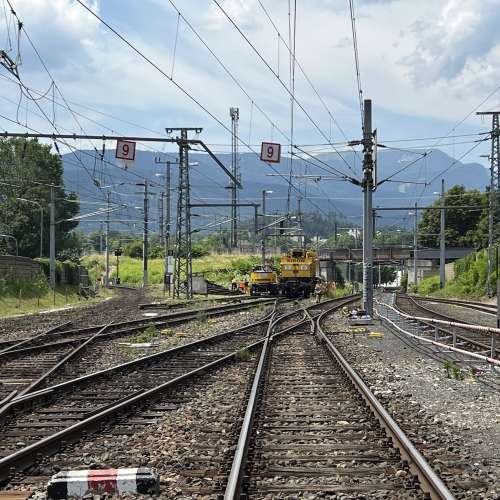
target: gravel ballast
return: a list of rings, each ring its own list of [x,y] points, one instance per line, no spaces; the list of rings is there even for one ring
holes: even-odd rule
[[[215,498],[223,487],[222,483],[232,461],[232,444],[236,438],[246,398],[246,393],[254,368],[255,355],[251,358],[204,375],[191,383],[170,391],[158,402],[138,412],[131,424],[131,417],[116,425],[112,424],[98,434],[90,436],[45,460],[30,471],[30,475],[13,484],[7,485],[8,490],[30,490],[34,492],[33,498],[40,500],[45,498],[45,488],[49,477],[60,469],[112,468],[145,466],[156,468],[161,475],[161,487],[160,498],[188,499],[193,498]],[[158,418],[150,417],[155,411],[164,414]],[[148,424],[140,426],[140,419],[144,419]]]
[[[156,330],[156,334],[144,338],[145,334],[137,333],[124,337],[109,339],[97,342],[88,347],[81,358],[73,362],[65,369],[64,374],[51,382],[51,384],[59,383],[86,374],[101,370],[145,356],[170,349],[227,331],[258,322],[271,310],[272,306],[263,307],[252,310],[237,312],[224,316],[193,321]]]
[[[500,396],[469,375],[463,380],[448,378],[443,364],[417,352],[397,338],[394,334],[377,324],[368,328],[374,332],[380,332],[384,336],[378,337],[349,333],[345,319],[336,314],[335,319],[328,319],[325,323],[324,330],[331,333],[335,344],[370,385],[375,394],[394,416],[396,420],[447,483],[457,498],[500,499]]]

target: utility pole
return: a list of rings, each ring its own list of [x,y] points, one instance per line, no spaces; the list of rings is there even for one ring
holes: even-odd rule
[[[158,200],[158,219],[159,233],[160,245],[164,245],[164,192],[161,192],[159,197]]]
[[[414,285],[418,285],[417,274],[417,257],[418,235],[418,218],[417,203],[415,203],[414,216],[414,233],[413,237],[414,257],[413,261],[414,279]]]
[[[143,279],[142,286],[145,290],[148,284],[148,253],[149,247],[148,236],[149,230],[148,225],[149,221],[148,210],[149,206],[148,193],[148,182],[146,178],[143,183],[138,183],[135,185],[144,187],[144,199],[143,210],[144,214],[143,227]]]
[[[262,265],[265,265],[266,253],[266,230],[264,229],[262,230],[261,245],[261,253]],[[266,224],[266,190],[262,190],[262,202],[261,204],[262,208],[262,226],[263,228]]]
[[[106,229],[105,234],[105,253],[106,251],[105,260],[105,269],[104,286],[107,287],[109,286],[109,271],[110,265],[109,258],[110,260],[109,238],[110,216],[110,191],[107,194],[107,212],[105,225]]]
[[[171,292],[171,279],[173,270],[173,266],[171,246],[171,195],[172,191],[171,186],[171,165],[180,163],[177,161],[173,162],[169,161],[162,161],[160,157],[155,157],[155,164],[165,164],[165,174],[155,174],[158,176],[164,175],[165,184],[164,193],[165,200],[162,204],[162,226],[164,229],[164,237],[162,241],[164,250],[164,265],[163,288],[163,293],[165,294],[168,287],[169,296]]]
[[[299,192],[297,199],[297,208],[298,206],[297,219],[299,228],[302,229],[302,221],[301,200],[301,196]],[[304,243],[305,241],[303,233],[302,235],[298,236],[298,245],[300,248],[304,248]]]
[[[374,180],[373,145],[372,118],[372,101],[367,99],[364,103],[363,144],[363,178],[362,182],[363,196],[363,306],[368,316],[373,317],[373,227],[372,204],[372,195],[376,187]]]
[[[165,226],[164,253],[165,270],[164,281],[164,293],[167,287],[170,296],[171,290],[172,260],[170,245],[171,217],[171,164],[169,161],[166,163],[165,184],[166,205]]]
[[[188,153],[189,149],[188,132],[193,131],[200,133],[202,128],[170,128],[166,132],[180,131],[181,136],[176,138],[179,148],[179,178],[177,208],[176,247],[174,273],[174,297],[179,298],[183,287],[183,279],[185,279],[185,285],[186,296],[189,300],[193,296],[192,284],[192,261],[191,228],[189,164]]]
[[[486,112],[477,112],[476,114],[482,116],[488,115],[492,116],[491,146],[490,165],[490,185],[489,196],[488,219],[488,268],[487,291],[488,296],[492,297],[494,293],[494,288],[491,282],[491,277],[493,273],[494,248],[495,232],[495,223],[498,222],[499,198],[498,200],[500,181],[500,132],[499,119],[500,111],[490,111]]]
[[[239,169],[238,146],[238,132],[239,108],[230,107],[230,114],[232,125],[231,147],[232,149],[231,172],[234,179],[239,179]],[[237,248],[238,244],[238,211],[237,207],[238,199],[238,186],[236,182],[232,180],[229,187],[231,191],[231,219],[230,242],[231,248]]]
[[[55,290],[56,280],[56,255],[55,232],[55,193],[54,186],[51,186],[50,191],[50,217],[49,246],[50,268],[50,279],[49,279],[51,288]]]
[[[149,220],[148,213],[149,204],[148,195],[148,182],[145,178],[144,185],[144,222],[143,245],[143,288],[146,288],[148,284],[148,256],[149,246],[148,235],[149,231],[148,224]]]
[[[266,227],[266,195],[274,192],[270,190],[262,190],[262,205],[261,203],[262,211],[262,228]],[[266,241],[267,229],[261,229],[261,253],[262,265],[265,265],[266,255]]]
[[[440,226],[440,288],[444,288],[445,284],[445,246],[445,196],[444,179],[442,179],[441,188],[441,197]]]

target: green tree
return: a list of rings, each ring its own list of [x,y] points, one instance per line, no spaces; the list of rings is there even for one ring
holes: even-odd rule
[[[392,282],[396,279],[397,273],[397,269],[392,266],[380,266],[380,283],[379,280],[379,266],[375,264],[373,272],[373,280],[375,285],[383,284]]]
[[[133,258],[142,258],[143,256],[143,244],[140,240],[136,240],[129,243],[124,246],[123,251],[124,255]]]
[[[474,210],[458,208],[446,211],[446,220],[445,229],[446,245],[459,247],[470,246],[484,246],[484,234],[487,224],[484,219],[487,218],[487,210]],[[433,247],[439,247],[440,219],[440,210],[424,210],[418,226],[419,238],[419,244],[424,246]],[[457,185],[445,192],[445,206],[472,206],[477,207],[487,205],[487,193],[482,193],[477,190],[467,190],[461,185]],[[440,207],[441,200],[437,199],[431,206]]]
[[[54,185],[56,204],[56,221],[64,221],[76,215],[79,211],[79,203],[76,195],[66,193],[63,188],[63,165],[58,155],[52,154],[50,146],[41,144],[36,140],[17,139],[0,139],[0,232],[12,235],[18,240],[20,256],[39,257],[40,213],[38,206],[17,199],[21,198],[37,202],[43,207],[44,215],[43,221],[44,231],[43,245],[44,255],[47,256],[49,251],[49,219],[50,185]],[[56,250],[61,251],[73,247],[76,240],[70,231],[77,226],[77,222],[59,222],[56,226]],[[3,241],[2,251],[7,250]]]

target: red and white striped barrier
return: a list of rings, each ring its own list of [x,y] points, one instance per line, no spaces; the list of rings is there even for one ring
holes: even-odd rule
[[[62,471],[54,475],[50,480],[47,487],[47,499],[54,500],[61,500],[69,498],[80,498],[90,493],[95,494],[102,494],[104,493],[122,495],[133,493],[144,494],[153,494],[159,492],[159,475],[155,469],[142,467],[138,468],[127,468],[96,470],[78,470]]]

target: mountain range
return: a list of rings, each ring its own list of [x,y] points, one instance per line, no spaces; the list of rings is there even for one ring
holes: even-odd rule
[[[117,220],[134,219],[138,220],[142,217],[140,209],[143,205],[143,186],[136,185],[150,178],[151,210],[156,215],[157,198],[164,189],[165,164],[155,164],[155,152],[138,150],[135,161],[126,168],[117,164],[112,151],[105,152],[104,161],[97,159],[94,151],[81,151],[63,156],[65,187],[80,194],[82,214],[95,211],[97,203],[103,204],[106,190],[110,190],[112,202],[127,204],[128,208],[114,212],[112,218]],[[469,189],[484,190],[489,181],[489,172],[482,164],[457,162],[441,150],[435,149],[425,157],[420,153],[390,149],[378,151],[377,174],[378,181],[390,180],[381,183],[374,195],[373,207],[410,207],[418,200],[419,205],[428,205],[435,201],[441,189],[441,179],[445,178],[445,190],[460,183]],[[293,177],[293,183],[303,193],[302,208],[303,212],[319,212],[326,216],[333,213],[342,221],[357,224],[361,223],[362,195],[360,186],[347,181],[332,178],[341,172],[360,179],[361,155],[351,151],[346,153],[322,153],[302,159],[293,159],[293,169],[296,175],[315,176],[306,178]],[[272,191],[266,195],[266,213],[286,210],[288,191],[286,179],[289,173],[290,158],[282,158],[282,162],[271,167],[252,154],[244,153],[239,156],[242,188],[239,192],[240,202],[245,203],[260,203],[263,190]],[[226,203],[230,202],[229,182],[225,172],[205,153],[191,152],[189,156],[190,166],[191,195],[193,203]],[[201,217],[193,221],[193,226],[207,224],[213,214],[229,215],[229,208],[198,208],[192,211]],[[409,224],[408,210],[384,213],[382,224]],[[171,185],[173,194],[172,210],[175,214],[175,195],[178,179],[178,166],[172,165]],[[229,169],[232,157],[228,154],[221,154],[217,157]],[[99,223],[87,222],[79,226],[87,232],[98,227]],[[297,209],[297,191],[291,190],[291,208]],[[241,218],[253,216],[252,209],[241,208]],[[175,160],[175,156],[161,158]]]

